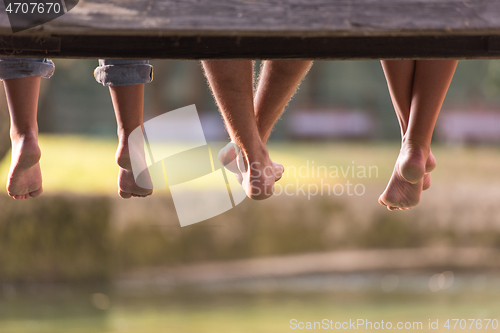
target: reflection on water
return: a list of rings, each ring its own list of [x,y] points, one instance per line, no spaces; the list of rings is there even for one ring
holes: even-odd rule
[[[500,274],[493,273],[461,272],[383,272],[356,274],[334,274],[258,279],[220,284],[211,284],[194,287],[185,286],[174,291],[162,288],[161,284],[145,284],[140,288],[136,285],[99,286],[75,288],[60,286],[31,285],[22,287],[6,284],[2,285],[0,303],[0,332],[5,333],[19,332],[64,333],[93,332],[99,333],[124,332],[287,332],[291,331],[290,320],[295,319],[299,322],[319,322],[327,319],[333,323],[361,319],[369,321],[418,321],[424,323],[424,331],[430,321],[440,320],[442,326],[448,318],[473,319],[500,319]],[[358,331],[368,331],[362,327]],[[441,327],[438,331],[448,330]],[[489,332],[491,328],[480,332]]]
[[[203,291],[220,292],[224,291],[239,292],[282,292],[286,293],[329,292],[354,292],[358,293],[375,292],[395,292],[413,294],[418,294],[430,292],[447,291],[452,293],[463,292],[480,292],[486,290],[491,293],[500,293],[500,275],[479,273],[455,273],[449,271],[441,272],[398,272],[343,274],[319,274],[290,277],[252,279],[245,281],[206,284],[197,287]],[[161,288],[161,282],[155,285]]]

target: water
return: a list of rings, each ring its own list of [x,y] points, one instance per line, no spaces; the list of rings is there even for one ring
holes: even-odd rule
[[[464,319],[467,323],[467,328],[458,330],[473,332],[490,332],[499,331],[483,325],[489,319],[500,320],[500,275],[492,273],[463,272],[404,272],[381,272],[377,273],[311,275],[285,278],[271,278],[195,286],[178,286],[173,289],[154,282],[131,286],[124,283],[118,283],[112,286],[92,286],[82,287],[35,285],[21,287],[3,284],[0,302],[0,333],[24,332],[71,333],[87,332],[100,333],[131,332],[135,333],[172,332],[190,333],[209,332],[292,332],[294,325],[322,324],[323,329],[316,325],[316,330],[336,330],[335,325],[361,320],[375,325],[384,321],[384,325],[402,323],[421,323],[422,329],[411,329],[405,331],[429,331],[429,321],[439,325],[437,332],[454,330],[444,327],[447,319]],[[369,327],[361,326],[356,330],[363,332],[371,331]],[[432,292],[433,282],[441,289]]]

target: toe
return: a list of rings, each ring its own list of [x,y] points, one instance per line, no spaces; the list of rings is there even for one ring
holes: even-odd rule
[[[41,186],[41,188],[35,191],[29,193],[29,196],[33,198],[39,197],[43,192],[43,188]]]
[[[275,162],[273,162],[273,166],[275,171],[275,181],[279,181],[282,177],[284,173],[284,167],[282,164]]]
[[[378,201],[380,205],[384,206],[388,207],[387,206],[384,201],[383,202],[382,196],[380,196]]]
[[[130,193],[119,190],[119,194],[121,198],[127,199],[132,197],[132,194]]]

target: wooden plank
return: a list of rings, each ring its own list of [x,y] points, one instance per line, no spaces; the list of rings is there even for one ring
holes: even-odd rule
[[[2,1],[0,1],[0,54],[7,55],[38,56],[45,54],[50,57],[93,58],[102,57],[164,59],[224,59],[233,58],[256,59],[296,59],[300,58],[325,59],[470,58],[500,58],[500,41],[494,36],[500,36],[500,1],[496,0],[216,0],[80,0],[77,6],[68,13],[50,22],[23,32],[12,34]]]
[[[439,35],[473,34],[490,35],[500,34],[500,1],[496,0],[216,0],[80,0],[79,4],[67,14],[43,26],[38,32],[73,34],[106,34],[182,36],[200,35],[231,36],[294,36],[303,37],[326,36],[357,36],[374,35],[383,36],[420,35],[424,34]]]
[[[6,35],[8,36],[0,36],[0,54],[5,55],[14,55],[18,53],[26,52],[34,55],[38,54],[51,53],[59,53],[61,50],[61,38],[55,37],[49,37],[27,36],[23,35],[17,36]]]
[[[322,59],[326,60],[365,59],[443,59],[448,58],[471,59],[493,59],[500,58],[500,44],[499,37],[468,36],[436,37],[428,36],[384,37],[317,37],[313,38],[283,37],[165,37],[91,36],[54,36],[44,44],[48,48],[28,46],[13,48],[14,42],[1,43],[0,54],[7,56],[25,56],[58,58],[62,57],[75,58],[118,58],[141,59],[183,59],[188,60],[211,59]],[[48,47],[60,45],[60,49]],[[30,44],[25,41],[24,45]]]

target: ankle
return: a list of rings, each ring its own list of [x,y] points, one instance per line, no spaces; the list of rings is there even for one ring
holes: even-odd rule
[[[38,137],[36,132],[29,132],[25,133],[11,132],[12,152],[12,161],[13,165],[24,167],[31,167],[39,161],[41,157],[41,152],[40,148],[38,144]]]
[[[409,139],[403,141],[399,158],[399,170],[402,177],[407,181],[413,184],[420,182],[426,171],[426,163],[429,157],[430,151],[430,146],[425,143]]]
[[[405,150],[416,153],[420,153],[427,157],[429,156],[431,150],[430,147],[430,143],[421,140],[417,140],[409,138],[404,137],[402,141],[401,148],[401,150],[405,149]]]
[[[249,161],[261,161],[269,157],[269,153],[265,145],[259,140],[254,140],[251,145],[244,146],[240,145],[242,153],[244,154]]]
[[[118,128],[117,131],[117,136],[120,143],[127,143],[128,139],[128,138],[132,132],[135,128],[133,129]]]
[[[118,148],[115,155],[115,160],[119,167],[124,168],[122,169],[130,170],[132,169],[129,151],[128,152],[128,147],[123,145],[124,144],[119,144]]]
[[[21,142],[32,141],[38,141],[38,129],[19,130],[12,128],[10,132],[10,137],[12,142],[16,142],[21,141]]]

